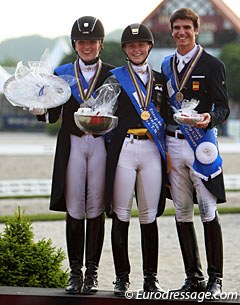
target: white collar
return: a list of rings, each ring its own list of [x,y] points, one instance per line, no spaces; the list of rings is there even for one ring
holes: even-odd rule
[[[197,49],[197,45],[195,44],[194,48],[191,51],[184,55],[179,54],[177,50],[176,49],[176,54],[178,61],[179,61],[187,63],[189,62],[195,53]]]
[[[79,62],[80,70],[83,72],[95,72],[97,68],[97,63],[95,63],[91,65],[87,65],[80,59],[79,58]]]
[[[140,66],[139,66],[132,64],[132,67],[134,71],[138,74],[144,74],[148,73],[148,64],[146,63],[144,64]]]

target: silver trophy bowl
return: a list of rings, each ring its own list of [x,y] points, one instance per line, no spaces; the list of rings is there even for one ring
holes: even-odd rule
[[[74,118],[75,122],[79,129],[86,133],[88,133],[96,135],[103,135],[107,133],[116,127],[118,123],[118,117],[110,115],[102,115],[84,114],[80,114],[76,112],[74,114]]]

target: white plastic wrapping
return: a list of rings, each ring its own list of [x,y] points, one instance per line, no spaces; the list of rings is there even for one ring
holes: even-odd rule
[[[189,125],[191,126],[195,124],[195,123],[203,120],[203,118],[195,109],[199,103],[199,101],[194,99],[188,100],[184,99],[181,104],[181,108],[177,110],[176,108],[172,107],[175,113],[173,115],[174,120],[179,124]]]
[[[117,107],[117,99],[120,92],[120,87],[119,83],[115,82],[109,82],[111,83],[104,84],[95,91],[96,97],[94,98],[92,97],[84,103],[82,105],[74,115],[75,122],[78,127],[84,132],[101,135],[105,134],[116,127],[118,122],[118,118],[112,114],[116,113],[115,112]]]
[[[3,91],[5,95],[8,100],[12,105],[17,106],[29,108],[45,108],[43,109],[53,108],[63,104],[70,98],[71,94],[71,90],[69,84],[65,80],[60,77],[53,75],[50,67],[46,59],[46,51],[39,61],[28,61],[28,67],[26,66],[20,61],[17,65],[14,75],[9,78],[4,84]]]

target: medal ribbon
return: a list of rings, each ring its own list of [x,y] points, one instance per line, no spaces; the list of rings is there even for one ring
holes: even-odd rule
[[[127,63],[127,68],[130,75],[130,77],[137,92],[141,106],[142,106],[143,110],[147,110],[146,109],[151,99],[152,90],[153,84],[153,73],[148,64],[149,79],[147,85],[146,91],[146,95],[145,99],[138,83],[138,78],[137,80],[136,75],[129,61]]]
[[[187,82],[192,72],[196,65],[202,54],[203,50],[202,45],[201,47],[199,44],[198,49],[193,57],[190,62],[180,82],[180,80],[179,80],[176,69],[175,64],[175,54],[172,63],[172,69],[174,74],[174,78],[176,86],[179,92],[181,91]]]
[[[145,128],[147,128],[151,135],[152,135],[155,142],[162,157],[166,160],[166,152],[164,134],[164,121],[156,109],[154,103],[150,101],[148,105],[147,110],[151,116],[148,120],[143,120],[142,122]],[[141,115],[142,110],[136,95],[134,93],[136,92],[136,88],[131,80],[131,78],[127,64],[125,66],[113,69],[111,71],[121,85],[124,90],[135,108],[138,114]],[[140,85],[143,91],[147,96],[146,89],[141,82]]]
[[[77,59],[74,63],[74,70],[75,76],[77,80],[78,90],[81,97],[82,101],[85,101],[89,99],[92,94],[93,91],[99,75],[101,70],[102,65],[102,61],[100,59],[98,62],[96,71],[92,80],[89,87],[88,88],[86,93],[85,95],[83,83],[84,81],[86,82],[83,76],[81,75],[80,70],[78,63],[78,61]]]

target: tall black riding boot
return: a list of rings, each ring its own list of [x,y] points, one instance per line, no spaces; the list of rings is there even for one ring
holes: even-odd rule
[[[210,293],[214,297],[219,297],[222,291],[223,264],[223,246],[221,226],[219,220],[217,213],[215,217],[212,221],[204,223],[204,232],[205,240],[206,252],[208,267],[207,271],[209,276],[206,292]]]
[[[84,241],[85,232],[84,231],[84,219],[80,220],[74,219],[67,213],[66,227],[66,231],[67,247],[70,269],[70,276],[68,284],[66,288],[66,293],[71,294],[79,294],[81,291],[83,283],[83,277],[81,269],[83,265]]]
[[[195,230],[193,222],[176,222],[178,236],[181,250],[184,264],[185,268],[186,277],[185,282],[181,288],[173,291],[186,292],[204,292],[206,288],[206,283],[203,275],[202,270],[199,253],[197,241]]]
[[[114,294],[118,296],[125,296],[126,291],[129,289],[130,282],[129,281],[130,266],[128,254],[128,236],[129,222],[124,222],[119,220],[115,214],[113,219],[111,235],[114,266],[115,266],[116,280],[114,290]]]
[[[158,260],[158,231],[157,224],[156,220],[149,224],[140,224],[141,230],[141,241],[142,247],[143,269],[143,273],[144,277],[143,290],[149,292],[163,292],[158,282],[157,276]]]
[[[85,262],[86,268],[85,277],[83,287],[83,294],[96,294],[98,290],[98,268],[101,255],[104,237],[104,228],[105,218],[104,214],[102,214],[95,218],[91,219],[87,219],[86,236],[86,264]]]

